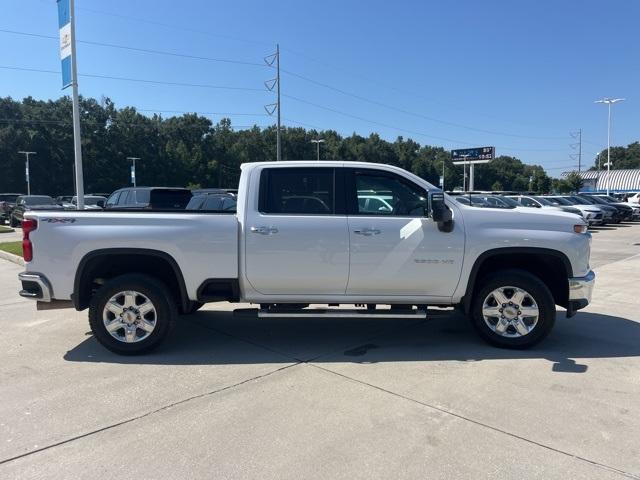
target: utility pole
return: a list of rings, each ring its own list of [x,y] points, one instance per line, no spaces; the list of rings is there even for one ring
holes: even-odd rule
[[[27,194],[31,196],[30,183],[29,160],[29,155],[33,155],[37,154],[37,152],[27,151],[20,151],[17,153],[25,154],[26,160],[25,167],[25,171],[27,186]]]
[[[141,160],[141,158],[139,157],[127,157],[127,160],[131,160],[132,161],[131,174],[131,180],[134,187],[136,187],[136,160]]]
[[[317,161],[320,161],[320,143],[325,143],[325,140],[323,139],[313,139],[309,142],[311,143],[315,143],[317,146]]]
[[[578,149],[578,153],[570,155],[571,158],[578,161],[578,173],[582,172],[581,171],[581,164],[582,142],[582,130],[581,128],[576,132],[570,132],[571,137],[577,140],[577,143],[571,144],[571,148]]]
[[[273,91],[274,87],[276,88],[276,103],[269,104],[264,107],[268,114],[273,115],[277,110],[277,134],[276,157],[276,161],[281,161],[281,101],[280,66],[280,57],[279,44],[276,44],[276,51],[275,53],[264,58],[265,63],[272,68],[275,62],[276,73],[276,77],[273,79],[265,81],[264,84],[269,91]]]
[[[611,105],[625,100],[624,98],[620,98],[614,99],[606,97],[593,103],[599,103],[606,104],[608,107],[607,147],[607,195],[611,194],[610,193],[610,169],[611,165],[610,152],[610,145],[611,123]]]

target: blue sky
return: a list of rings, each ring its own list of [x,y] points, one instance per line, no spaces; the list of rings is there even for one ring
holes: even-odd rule
[[[335,129],[343,134],[376,132],[390,141],[401,135],[425,144],[440,145],[448,149],[495,144],[497,154],[515,155],[527,163],[542,164],[554,177],[577,163],[569,157],[572,131],[583,128],[583,163],[591,165],[596,152],[606,146],[606,107],[592,103],[603,96],[626,97],[626,101],[614,107],[612,145],[624,145],[640,139],[640,36],[637,31],[640,2],[628,0],[444,1],[299,1],[135,0],[76,0],[77,41],[96,42],[259,64],[280,43],[282,75],[282,113],[285,125]],[[273,119],[264,115],[263,105],[275,101],[272,94],[261,89],[274,72],[262,66],[160,55],[78,43],[78,73],[172,82],[249,88],[257,91],[162,85],[80,76],[80,94],[99,98],[107,95],[120,107],[128,105],[151,111],[226,112],[236,126],[273,123]],[[58,40],[1,32],[0,66],[59,70]],[[0,30],[57,36],[57,12],[54,0],[1,0]],[[56,98],[69,92],[60,90],[60,75],[0,69],[0,96]],[[306,77],[333,89],[299,78]],[[208,114],[215,121],[224,115]]]

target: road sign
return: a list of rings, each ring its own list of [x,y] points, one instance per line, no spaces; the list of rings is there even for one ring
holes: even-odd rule
[[[470,162],[480,160],[493,160],[495,157],[495,147],[491,146],[486,147],[479,147],[463,149],[457,149],[451,151],[453,161]]]
[[[60,55],[62,70],[62,88],[64,89],[72,84],[72,66],[71,62],[72,58],[72,34],[70,12],[70,0],[57,0],[59,26],[60,46]]]

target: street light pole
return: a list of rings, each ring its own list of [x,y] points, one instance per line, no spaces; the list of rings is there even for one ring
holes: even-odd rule
[[[136,160],[140,160],[142,158],[138,157],[127,157],[127,160],[131,160],[132,161],[132,165],[131,174],[133,186],[136,187]]]
[[[317,146],[317,161],[320,161],[320,143],[325,143],[325,140],[323,139],[313,139],[309,142],[311,143],[315,143]]]
[[[20,151],[17,153],[25,154],[26,159],[25,168],[25,172],[27,184],[27,194],[31,196],[30,186],[30,182],[29,161],[29,155],[33,155],[37,154],[37,152],[27,151]]]
[[[466,183],[467,175],[467,158],[471,155],[467,154],[465,155],[461,155],[461,158],[463,158],[463,185],[463,192],[467,191]]]
[[[611,115],[611,105],[625,100],[624,98],[620,98],[614,99],[606,97],[602,99],[594,102],[594,103],[598,103],[607,104],[608,108],[608,116],[607,139],[607,195],[611,194],[610,193],[610,169],[611,165],[610,154]]]

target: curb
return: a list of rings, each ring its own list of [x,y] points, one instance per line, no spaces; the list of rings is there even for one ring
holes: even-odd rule
[[[0,258],[9,261],[18,265],[23,266],[25,265],[24,259],[22,257],[0,250]]]

